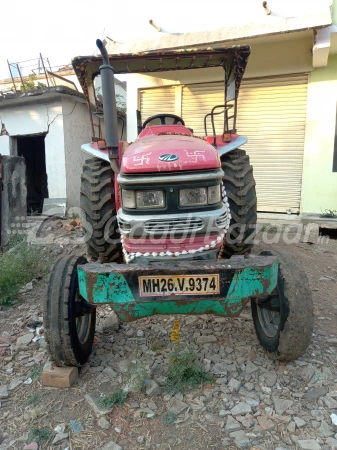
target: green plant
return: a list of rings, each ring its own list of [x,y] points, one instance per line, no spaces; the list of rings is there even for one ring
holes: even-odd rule
[[[33,368],[30,374],[30,378],[34,379],[38,378],[41,374],[43,370],[43,367],[41,366],[37,366]]]
[[[42,444],[48,441],[48,440],[51,436],[51,432],[48,428],[44,427],[45,428],[39,428],[31,429],[28,434],[27,442],[37,441]]]
[[[196,356],[192,350],[188,349],[180,350],[171,354],[167,370],[165,376],[167,377],[166,390],[171,393],[183,392],[189,388],[196,388],[203,383],[213,383],[215,380],[213,375],[206,373],[202,365],[196,361]]]
[[[126,114],[126,103],[124,97],[120,94],[116,94],[116,105],[117,109],[125,114]]]
[[[337,218],[337,210],[335,210],[325,209],[320,215],[321,218],[333,218],[333,219]]]
[[[103,397],[100,401],[102,406],[107,408],[111,408],[115,405],[123,405],[128,395],[128,392],[124,391],[120,389],[120,390],[112,392],[109,396]]]
[[[40,401],[40,394],[36,393],[34,394],[33,394],[29,397],[28,397],[24,403],[24,406],[30,406],[28,405],[38,404]]]
[[[10,305],[15,299],[17,294],[22,287],[33,279],[47,274],[55,257],[48,249],[38,245],[33,245],[23,241],[8,251],[0,254],[0,305]]]
[[[72,220],[74,220],[80,217],[79,216],[77,213],[73,212],[72,212],[70,216]]]
[[[30,74],[24,81],[23,79],[23,83],[21,86],[21,90],[24,91],[32,91],[36,90],[35,82],[37,78],[35,74]]]
[[[177,415],[177,414],[172,411],[170,411],[168,412],[162,416],[162,421],[163,425],[168,426],[174,425],[175,422],[178,416]]]

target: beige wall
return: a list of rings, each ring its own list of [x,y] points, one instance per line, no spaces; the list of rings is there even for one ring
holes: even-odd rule
[[[302,213],[321,213],[322,210],[328,209],[337,210],[337,173],[332,172],[336,119],[337,95],[337,55],[329,57],[328,67],[314,70],[311,75],[308,87],[307,115],[306,124],[306,133],[304,155],[302,199]]]

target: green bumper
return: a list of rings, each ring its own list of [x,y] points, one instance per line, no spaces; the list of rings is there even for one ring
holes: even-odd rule
[[[102,264],[92,263],[84,265],[78,267],[79,287],[81,296],[87,301],[94,304],[110,304],[113,309],[122,321],[130,321],[157,314],[213,314],[230,317],[238,316],[247,303],[251,298],[269,295],[275,288],[277,283],[279,262],[275,256],[258,256],[254,257],[234,257],[229,260],[209,261],[196,261],[169,263],[158,263],[149,265],[139,264],[122,265],[118,264]],[[152,276],[159,280],[161,276],[166,277],[194,277],[209,277],[216,276],[218,281],[217,292],[200,294],[164,292],[159,295],[155,292],[144,292],[140,285],[140,280],[146,279],[151,291],[151,284],[147,279]]]

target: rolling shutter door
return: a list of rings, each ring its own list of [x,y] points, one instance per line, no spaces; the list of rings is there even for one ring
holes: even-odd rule
[[[166,87],[162,88],[147,89],[141,90],[140,95],[140,106],[142,124],[147,118],[157,114],[166,113],[175,114],[175,87]]]
[[[205,136],[204,125],[204,118],[206,114],[210,113],[214,106],[224,104],[224,86],[223,82],[217,82],[215,83],[208,83],[191,85],[183,87],[182,100],[182,118],[184,119],[186,126],[192,128],[195,134],[199,136]],[[220,134],[223,127],[223,115],[218,115],[215,122],[216,131]],[[207,125],[208,134],[212,134],[211,122],[208,118]]]
[[[248,143],[244,146],[250,156],[256,182],[258,206],[258,211],[275,212],[287,212],[298,213],[300,209],[306,115],[308,76],[304,75],[290,76],[251,80],[245,81],[242,85],[238,104],[237,127],[240,134],[248,135]]]
[[[300,211],[302,172],[307,98],[307,75],[301,74],[290,76],[274,77],[246,80],[242,83],[238,105],[237,126],[239,134],[248,136],[248,142],[244,147],[250,156],[254,169],[254,176],[256,180],[258,211],[265,212],[285,212],[289,211],[296,213]],[[223,82],[184,86],[182,100],[182,116],[187,126],[193,128],[196,135],[204,135],[203,118],[216,104],[223,104]],[[221,131],[222,121],[220,115],[216,122],[216,129]],[[209,135],[211,131],[210,125],[208,131]]]

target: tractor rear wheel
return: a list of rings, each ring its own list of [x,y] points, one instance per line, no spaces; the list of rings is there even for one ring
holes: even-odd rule
[[[48,291],[45,301],[44,308],[44,328],[48,352],[52,361],[58,366],[80,366],[84,364],[91,353],[94,339],[96,319],[96,308],[85,301],[79,294],[77,266],[80,264],[84,264],[88,261],[83,257],[70,256],[59,259],[55,264],[50,275]]]
[[[222,256],[227,257],[249,253],[253,246],[253,242],[256,231],[256,223],[257,217],[256,210],[257,198],[256,200],[255,182],[253,174],[253,168],[250,163],[249,157],[244,150],[237,149],[221,156],[222,166],[224,173],[223,181],[230,208],[231,219],[229,231],[226,236],[226,242],[222,249]]]
[[[270,353],[272,357],[280,360],[289,361],[299,358],[306,350],[311,342],[314,320],[312,295],[309,288],[308,279],[304,271],[298,267],[298,262],[292,256],[278,252],[271,252],[266,252],[261,254],[275,254],[279,259],[280,266],[277,286],[274,292],[269,297],[251,300],[253,321],[258,339],[263,347]]]
[[[85,232],[88,253],[94,261],[99,259],[103,262],[120,262],[122,258],[122,251],[117,232],[118,228],[116,212],[114,185],[114,174],[109,163],[103,160],[97,158],[93,158],[86,161],[83,167],[83,172],[81,178],[81,183],[80,204],[82,211],[82,225]]]

